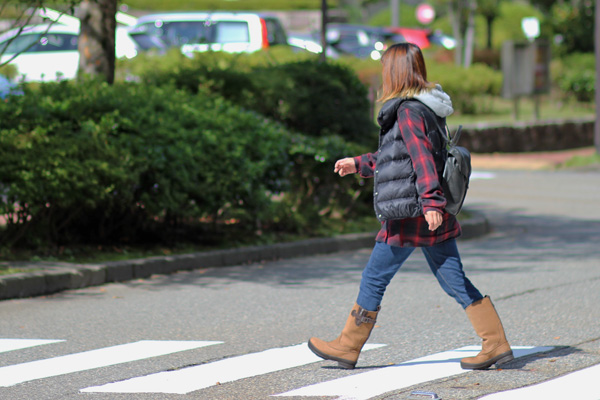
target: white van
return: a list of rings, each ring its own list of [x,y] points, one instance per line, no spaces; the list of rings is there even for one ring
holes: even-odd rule
[[[18,80],[31,81],[51,81],[76,78],[79,67],[78,41],[80,30],[80,19],[70,16],[48,8],[35,10],[38,15],[54,22],[35,25],[28,25],[21,28],[15,28],[4,33],[0,34],[0,63],[9,62],[16,67],[18,72]],[[136,20],[120,12],[116,17],[120,25],[116,26],[115,39],[115,57],[120,58],[134,58],[137,54],[135,42],[128,36],[127,29],[123,24],[133,24]]]
[[[185,13],[168,13],[147,15],[139,18],[136,25],[129,30],[129,35],[135,40],[140,50],[158,49],[162,50],[173,47],[179,47],[184,54],[189,55],[195,52],[211,50],[235,53],[240,52],[252,52],[279,44],[287,44],[287,36],[279,20],[275,17],[253,13],[197,12],[187,12]]]
[[[17,28],[0,35],[0,49],[3,53],[0,59],[2,63],[9,61],[17,68],[19,80],[32,81],[50,81],[75,78],[79,65],[78,41],[79,29],[58,24],[50,26],[44,24],[33,26],[25,26],[21,31]]]

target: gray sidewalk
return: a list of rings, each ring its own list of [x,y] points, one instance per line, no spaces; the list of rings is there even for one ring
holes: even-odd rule
[[[149,277],[156,274],[168,274],[183,270],[190,270],[209,267],[219,267],[237,265],[272,260],[300,257],[308,255],[323,254],[367,248],[374,245],[375,231],[370,233],[341,235],[333,238],[319,238],[272,245],[243,247],[234,249],[218,250],[171,256],[154,257],[96,264],[75,264],[63,262],[30,262],[10,263],[11,266],[31,271],[0,276],[0,300],[18,298],[23,298],[46,295],[62,291],[100,285],[112,282],[121,282]],[[485,235],[489,230],[488,220],[482,214],[474,214],[470,219],[461,222],[463,233],[462,240]]]

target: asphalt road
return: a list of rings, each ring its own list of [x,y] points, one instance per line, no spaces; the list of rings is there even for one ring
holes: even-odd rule
[[[364,351],[355,370],[340,370],[333,362],[307,360],[269,373],[260,371],[276,363],[293,360],[296,356],[275,356],[276,361],[263,361],[269,349],[296,347],[312,336],[332,339],[338,334],[355,299],[361,271],[370,253],[369,249],[233,267],[204,269],[60,293],[52,296],[0,302],[0,351],[3,339],[40,339],[60,341],[0,353],[0,400],[241,399],[263,399],[316,384],[379,373],[388,366],[479,343],[462,309],[439,288],[419,252],[415,252],[388,288],[376,328],[368,342],[387,346]],[[458,242],[467,274],[481,291],[491,296],[504,323],[508,339],[513,346],[544,346],[552,349],[516,359],[499,370],[465,372],[434,379],[433,366],[423,362],[423,382],[367,397],[375,399],[407,399],[413,390],[433,391],[443,399],[477,399],[485,395],[549,380],[600,363],[600,171],[558,172],[496,171],[491,179],[473,179],[466,206],[486,213],[494,231],[484,237]],[[134,393],[106,393],[88,389],[147,375],[158,387],[163,372],[200,371],[183,381],[193,387],[212,372],[213,365],[222,365],[222,370],[206,388],[186,391],[183,384],[176,385],[182,393],[158,393],[146,383]],[[102,368],[90,361],[97,350],[145,340],[154,340],[137,360],[131,347],[117,347]],[[180,351],[162,349],[163,344],[186,342],[197,346]],[[590,388],[574,386],[572,400],[582,398]],[[282,399],[341,398],[320,396],[314,397],[287,396]],[[375,379],[366,385],[377,387],[381,383]],[[158,356],[143,359],[155,350]]]

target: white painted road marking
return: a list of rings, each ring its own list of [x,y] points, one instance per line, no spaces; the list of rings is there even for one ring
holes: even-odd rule
[[[474,171],[471,173],[470,180],[479,179],[493,179],[495,178],[495,174],[490,172],[484,172]]]
[[[600,365],[596,365],[591,367],[559,377],[549,381],[526,387],[497,393],[482,397],[481,400],[521,400],[544,399],[557,399],[596,400],[600,399],[600,386],[596,383],[600,377]]]
[[[312,353],[308,348],[307,343],[283,348],[276,348],[256,353],[231,358],[211,363],[196,366],[174,371],[168,371],[109,384],[83,389],[80,392],[127,393],[165,393],[184,394],[218,384],[260,375],[313,363],[323,360]],[[382,344],[366,344],[363,351],[386,346]]]
[[[453,350],[435,354],[401,363],[397,365],[383,368],[305,387],[277,395],[275,396],[332,396],[339,400],[365,400],[384,393],[412,386],[418,384],[467,372],[460,367],[460,358],[475,356],[481,350],[481,346],[468,346]],[[531,354],[550,350],[554,347],[512,346],[515,357],[520,357]]]
[[[64,340],[49,340],[27,339],[0,339],[0,353],[32,347],[48,344],[60,342],[64,342]]]
[[[33,380],[61,375],[129,362],[212,345],[222,343],[214,341],[139,341],[133,343],[104,348],[85,352],[4,367],[0,367],[0,387],[5,387]]]

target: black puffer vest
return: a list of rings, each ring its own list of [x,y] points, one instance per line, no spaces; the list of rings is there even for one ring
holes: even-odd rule
[[[381,221],[418,217],[424,214],[416,186],[416,176],[411,159],[399,129],[398,122],[398,115],[405,109],[414,110],[424,118],[426,131],[428,136],[432,143],[436,168],[440,177],[443,170],[445,151],[443,139],[440,135],[437,123],[445,127],[445,118],[439,117],[424,104],[414,99],[396,98],[384,103],[377,120],[380,126],[379,147],[377,154],[376,169],[374,179],[374,207],[377,218]]]

